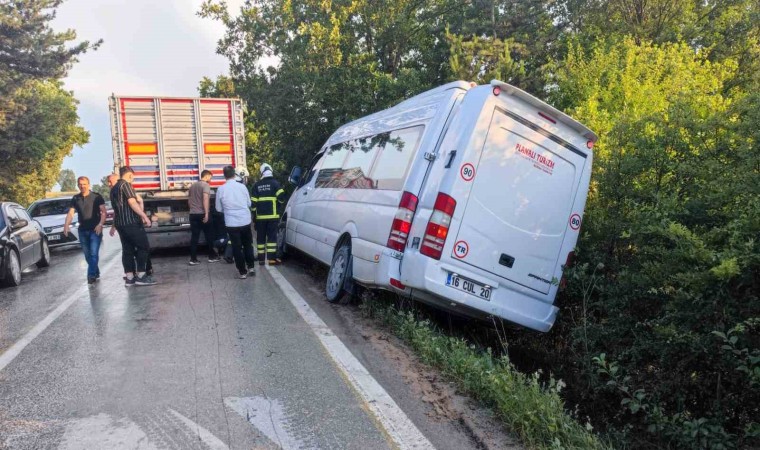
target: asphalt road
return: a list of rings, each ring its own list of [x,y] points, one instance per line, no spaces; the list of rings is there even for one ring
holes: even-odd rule
[[[225,448],[342,449],[426,448],[520,448],[487,413],[459,394],[433,371],[420,365],[404,347],[357,316],[356,308],[327,304],[321,290],[322,282],[309,259],[296,259],[276,271],[259,268],[256,277],[238,280],[234,266],[222,263],[187,266],[187,251],[154,254],[153,259],[158,286],[123,286],[119,238],[106,237],[101,253],[102,280],[90,287],[86,283],[86,265],[80,249],[54,250],[50,268],[25,271],[20,287],[0,289],[0,449],[94,449]]]

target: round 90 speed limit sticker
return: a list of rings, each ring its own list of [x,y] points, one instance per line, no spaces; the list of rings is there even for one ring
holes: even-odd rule
[[[474,166],[470,163],[465,163],[467,164],[462,165],[460,169],[460,175],[464,181],[470,181],[474,178],[475,174],[475,170]]]

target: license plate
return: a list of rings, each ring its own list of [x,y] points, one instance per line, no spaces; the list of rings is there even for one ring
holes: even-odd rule
[[[59,235],[50,235],[49,237],[48,235],[48,240],[53,241],[61,240],[61,236]]]
[[[446,281],[446,285],[458,290],[465,292],[482,299],[490,301],[492,288],[490,286],[486,286],[471,280],[464,278],[452,273],[449,273]]]

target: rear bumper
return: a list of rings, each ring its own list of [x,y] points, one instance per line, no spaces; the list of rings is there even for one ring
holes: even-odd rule
[[[512,322],[537,331],[546,332],[552,327],[556,319],[558,308],[547,301],[543,301],[511,287],[495,279],[485,279],[480,275],[461,268],[448,267],[433,259],[415,265],[414,270],[409,271],[405,268],[406,277],[403,281],[407,288],[403,290],[390,286],[389,278],[401,279],[399,268],[408,261],[400,261],[384,253],[377,267],[376,279],[378,287],[404,293],[431,305],[463,315],[487,320],[492,316]],[[447,277],[450,272],[456,273],[463,277],[492,287],[491,300],[485,300],[445,285]],[[408,271],[413,273],[410,277]]]
[[[190,247],[191,231],[189,224],[185,225],[145,228],[151,249]],[[199,244],[205,244],[205,239],[204,232],[200,234]]]

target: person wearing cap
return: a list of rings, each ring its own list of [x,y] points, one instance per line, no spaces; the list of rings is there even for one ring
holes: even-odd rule
[[[281,262],[277,256],[277,229],[280,217],[280,211],[284,203],[284,191],[278,181],[274,179],[272,169],[269,164],[265,163],[260,166],[261,179],[252,186],[251,193],[251,208],[254,213],[259,264],[263,265],[266,259],[272,264],[277,264]]]

